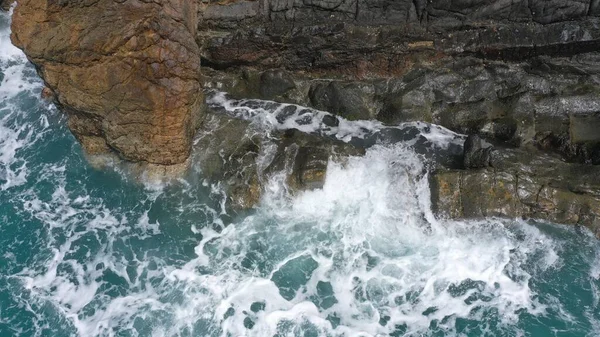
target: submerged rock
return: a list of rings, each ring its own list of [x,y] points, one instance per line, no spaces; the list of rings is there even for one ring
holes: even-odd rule
[[[54,1],[20,0],[14,12],[12,24],[12,40],[37,67],[41,76],[56,95],[57,102],[69,116],[69,127],[88,153],[99,153],[113,150],[127,160],[167,165],[183,163],[189,157],[192,138],[200,118],[202,99],[200,80],[200,51],[194,39],[196,23],[196,2],[189,0],[164,0],[148,2],[139,0],[119,1],[108,0],[92,1]]]

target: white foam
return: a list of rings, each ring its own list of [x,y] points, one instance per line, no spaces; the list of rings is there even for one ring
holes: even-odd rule
[[[25,162],[17,158],[17,152],[33,144],[42,135],[34,135],[32,126],[20,121],[25,118],[26,113],[18,107],[23,97],[37,96],[42,82],[36,77],[32,67],[28,62],[23,52],[11,44],[10,39],[9,14],[0,13],[0,70],[4,76],[0,83],[0,189],[5,190],[12,187],[21,185],[26,182],[28,171]],[[45,117],[40,117],[39,122],[47,123]]]
[[[13,8],[11,8],[8,13],[0,13],[0,29],[0,60],[4,61],[4,62],[12,60],[13,61],[20,61],[23,59],[24,55],[22,51],[13,45],[10,39],[10,26],[9,28],[10,20],[10,16],[12,16]]]
[[[27,269],[17,275],[34,300],[50,304],[71,324],[79,336],[108,336],[126,332],[157,336],[189,334],[211,336],[251,336],[296,335],[303,331],[311,331],[320,336],[385,336],[404,325],[408,335],[426,334],[433,322],[442,327],[446,336],[460,336],[455,324],[461,317],[485,322],[487,315],[495,315],[501,327],[515,335],[524,334],[515,326],[523,309],[534,315],[542,315],[546,307],[537,302],[538,295],[530,288],[531,270],[526,266],[533,257],[543,271],[560,263],[554,239],[526,223],[518,221],[509,227],[494,219],[476,222],[437,222],[429,210],[429,189],[421,158],[402,145],[372,147],[364,157],[350,158],[345,165],[330,163],[324,188],[289,196],[279,176],[273,177],[257,212],[219,231],[200,224],[193,231],[203,235],[195,249],[196,255],[178,264],[152,254],[154,247],[150,246],[147,253],[124,257],[130,239],[151,241],[162,233],[161,224],[151,220],[148,211],[130,213],[104,206],[102,200],[90,196],[85,190],[75,193],[67,191],[66,170],[62,165],[50,167],[44,179],[58,183],[50,199],[39,198],[33,189],[22,198],[25,210],[48,227],[48,247],[52,253],[42,269]],[[283,294],[273,280],[283,269],[305,276],[307,280],[295,292]],[[103,274],[112,272],[127,289],[123,294],[108,297]],[[72,257],[87,237],[99,243],[98,250],[78,259]],[[329,283],[335,300],[324,306],[320,287]],[[217,225],[220,212],[213,210],[213,220]],[[310,269],[305,264],[291,265],[310,258]],[[255,312],[250,307],[262,302],[262,309]],[[561,309],[561,303],[549,303],[555,310]],[[202,205],[192,204],[190,210]]]
[[[508,228],[500,221],[492,219],[477,222],[437,221],[430,211],[429,186],[422,159],[405,145],[374,145],[363,157],[351,157],[345,164],[329,163],[324,189],[289,195],[282,175],[272,176],[257,212],[225,228],[221,219],[224,207],[212,209],[199,200],[192,182],[182,183],[183,202],[167,226],[190,226],[194,235],[201,235],[193,256],[171,260],[169,247],[150,245],[162,232],[164,224],[151,220],[147,205],[136,211],[112,209],[83,190],[74,192],[67,189],[68,170],[62,165],[48,166],[39,181],[57,185],[49,200],[38,196],[34,187],[22,197],[24,210],[46,226],[49,257],[42,267],[26,269],[16,275],[36,303],[51,304],[80,336],[107,336],[128,332],[154,336],[189,335],[218,336],[250,336],[297,335],[304,331],[311,331],[320,336],[386,336],[403,325],[408,335],[426,334],[434,323],[443,328],[446,336],[460,336],[455,323],[462,318],[485,321],[490,314],[515,335],[522,333],[516,326],[521,310],[536,315],[543,314],[546,307],[538,302],[538,295],[530,287],[531,271],[526,264],[535,256],[543,270],[560,263],[553,239],[528,224],[519,222]],[[280,290],[274,280],[284,271],[294,273],[287,278],[289,282],[305,276],[307,280],[286,291]],[[199,208],[204,208],[208,224],[182,221],[184,215]],[[127,256],[131,240],[148,245],[147,251]],[[84,256],[73,257],[89,238],[98,247]],[[203,187],[222,203],[222,190],[217,184]],[[151,204],[165,196],[166,188],[147,196]],[[328,283],[332,293],[326,306],[322,292]],[[122,293],[108,295],[111,283],[116,293],[119,283],[123,284]],[[262,310],[250,310],[257,303],[262,303]],[[105,281],[106,273],[113,275],[113,281]],[[559,310],[560,303],[550,303]]]
[[[423,203],[429,195],[416,195],[426,183],[426,177],[417,178],[422,169],[420,160],[411,152],[401,147],[393,148],[377,147],[370,150],[364,158],[352,158],[346,166],[331,163],[324,189],[303,193],[293,198],[281,198],[280,182],[274,181],[257,215],[252,216],[220,233],[204,230],[204,239],[196,250],[201,257],[192,263],[210,267],[213,275],[211,279],[191,277],[204,286],[216,303],[215,322],[220,321],[228,308],[235,308],[235,313],[221,323],[222,335],[266,336],[281,332],[283,323],[298,327],[307,324],[324,334],[374,336],[392,333],[395,325],[407,324],[413,332],[426,333],[432,321],[461,317],[473,317],[474,313],[494,308],[508,325],[517,319],[517,310],[524,309],[534,314],[542,312],[544,307],[536,303],[534,294],[528,287],[528,275],[518,264],[513,268],[514,280],[505,272],[514,262],[514,248],[526,256],[545,247],[530,247],[528,243],[519,243],[510,237],[510,233],[499,221],[486,221],[482,223],[428,223]],[[270,279],[279,268],[298,257],[307,254],[319,263],[309,280],[290,302],[283,299]],[[242,272],[239,266],[258,236],[268,251],[263,253],[278,262],[268,274],[257,271]],[[320,309],[310,301],[319,281],[330,282],[338,302],[330,308]],[[456,296],[449,294],[449,287],[467,280],[481,282],[481,285]],[[250,303],[266,301],[265,311],[255,315],[248,315]],[[466,305],[465,300],[476,293],[490,297],[488,302],[476,301]],[[416,290],[418,302],[395,303],[400,298],[405,297]],[[360,282],[368,300],[357,300],[357,277]],[[333,313],[341,320],[340,325],[334,329],[326,317]],[[380,260],[376,265],[368,269],[365,253]],[[243,322],[249,316],[256,322],[252,330],[245,329]],[[378,323],[384,314],[391,317],[385,327]],[[432,306],[438,310],[427,316],[421,314]],[[537,239],[544,236],[540,232],[531,234]],[[449,323],[448,330],[451,336],[453,327]]]
[[[463,136],[440,126],[422,122],[410,122],[402,123],[396,126],[387,126],[376,120],[348,120],[340,116],[334,116],[330,113],[293,104],[278,103],[272,101],[244,99],[238,100],[229,98],[225,92],[210,92],[206,102],[214,108],[219,109],[238,118],[250,120],[269,128],[280,130],[297,129],[306,133],[316,133],[326,136],[333,136],[348,143],[353,138],[363,139],[385,129],[401,129],[414,128],[419,130],[420,134],[433,144],[445,149],[451,143],[460,143],[464,141]],[[325,123],[326,118],[337,120],[337,125]]]

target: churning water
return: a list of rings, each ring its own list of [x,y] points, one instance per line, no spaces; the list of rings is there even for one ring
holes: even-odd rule
[[[291,196],[276,177],[267,185],[267,193],[253,213],[241,215],[226,214],[222,189],[201,179],[201,172],[192,171],[187,178],[162,186],[140,184],[116,167],[101,170],[91,167],[65,125],[65,118],[55,108],[39,99],[42,83],[22,53],[10,44],[7,14],[0,15],[0,336],[521,336],[600,336],[600,244],[590,233],[570,227],[491,219],[475,222],[438,221],[431,215],[424,159],[402,143],[372,146],[364,157],[350,159],[345,165],[330,164],[324,188]],[[265,116],[265,111],[247,108],[243,111]]]

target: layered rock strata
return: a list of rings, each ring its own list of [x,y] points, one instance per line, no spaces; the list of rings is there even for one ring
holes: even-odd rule
[[[188,158],[195,129],[201,119],[202,87],[227,91],[240,98],[259,98],[304,105],[352,119],[377,119],[391,125],[413,120],[432,122],[464,134],[479,135],[497,148],[470,136],[465,159],[455,164],[454,153],[432,173],[432,202],[437,213],[456,218],[488,216],[521,216],[585,225],[598,232],[598,187],[594,182],[600,160],[600,4],[597,0],[475,0],[471,1],[429,0],[260,0],[256,1],[132,0],[39,1],[20,0],[13,18],[13,42],[25,51],[68,116],[70,128],[89,153],[114,150],[125,159],[165,165],[180,163]],[[253,206],[261,194],[260,184],[275,172],[284,172],[288,185],[298,189],[320,187],[327,159],[341,160],[333,154],[356,154],[355,147],[295,131],[279,132],[267,141],[244,122],[213,117],[205,121],[198,145],[202,169],[209,178],[229,182],[232,202],[243,208]],[[276,157],[261,161],[267,151]],[[243,130],[244,138],[231,140],[231,134],[239,136]],[[478,197],[482,186],[486,196]],[[204,78],[199,77],[202,63]]]
[[[439,216],[459,219],[483,218],[492,216],[501,217],[539,219],[557,223],[586,226],[600,237],[600,183],[597,179],[600,175],[600,166],[566,163],[556,156],[531,149],[501,149],[488,147],[472,146],[465,149],[465,163],[478,163],[470,169],[439,169],[430,174],[430,183],[432,190],[432,209]]]
[[[203,101],[200,80],[200,51],[194,39],[197,16],[196,2],[189,0],[143,1],[139,0],[116,1],[110,0],[64,1],[39,0],[20,0],[13,14],[12,31],[13,43],[24,50],[29,59],[36,65],[42,78],[55,95],[57,102],[68,115],[70,128],[88,153],[101,153],[113,149],[124,159],[164,165],[178,164],[187,160],[191,147],[191,141],[199,121]]]
[[[432,202],[437,215],[455,218],[475,218],[489,216],[537,218],[555,222],[584,225],[599,233],[600,200],[594,180],[599,173],[595,165],[600,163],[600,78],[600,4],[596,1],[489,1],[485,0],[467,1],[312,1],[308,2],[266,0],[228,3],[206,3],[201,12],[199,42],[204,46],[205,86],[228,91],[240,97],[254,97],[311,106],[351,119],[376,119],[391,124],[420,120],[438,124],[460,133],[479,135],[498,146],[494,149],[479,142],[468,144],[462,165],[438,166],[431,176]]]
[[[600,136],[587,126],[600,123],[600,52],[600,6],[593,0],[569,1],[444,1],[315,1],[307,2],[270,0],[206,4],[201,11],[199,41],[203,47],[203,63],[214,71],[207,70],[205,85],[233,92],[241,96],[280,100],[316,107],[353,119],[375,118],[388,123],[422,120],[439,124],[458,132],[481,134],[493,140],[515,146],[534,144],[546,150],[555,151],[571,162],[600,164]]]

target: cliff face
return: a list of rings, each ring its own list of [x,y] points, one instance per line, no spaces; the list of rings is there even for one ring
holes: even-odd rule
[[[600,0],[557,1],[539,0],[431,0],[346,0],[330,1],[262,0],[258,1],[206,2],[201,6],[198,42],[203,46],[202,58],[206,87],[220,88],[240,97],[253,97],[300,104],[328,111],[352,119],[375,119],[392,124],[418,120],[432,122],[464,134],[477,134],[498,145],[492,162],[479,166],[461,165],[436,169],[431,175],[432,203],[436,214],[453,218],[474,218],[486,216],[533,217],[557,222],[584,225],[600,235],[600,198],[593,178],[599,174],[600,154],[600,45]]]
[[[20,0],[13,17],[13,42],[26,52],[69,117],[69,127],[90,154],[113,150],[128,160],[167,165],[184,162],[190,154],[192,136],[202,118],[202,89],[219,88],[239,98],[259,98],[305,105],[353,119],[375,119],[392,124],[418,120],[436,123],[463,134],[479,134],[508,153],[494,164],[439,167],[432,177],[433,205],[439,213],[454,217],[472,217],[493,215],[542,217],[554,221],[584,224],[600,232],[600,199],[597,187],[577,178],[581,171],[591,180],[600,166],[600,75],[600,0],[259,0],[255,1],[169,0]],[[253,173],[240,183],[227,177],[247,207],[256,199],[260,187],[247,182],[261,180]],[[299,148],[314,141],[282,136],[281,149],[296,141]],[[560,166],[562,179],[577,182],[569,185],[558,182],[546,165]],[[488,186],[490,193],[484,198],[478,198],[479,186]],[[220,145],[226,150],[236,137]],[[325,155],[318,159],[320,176]],[[239,167],[227,167],[226,172],[237,172]],[[507,165],[513,159],[523,165]],[[210,117],[203,126],[210,127]]]
[[[511,1],[484,0],[468,1],[292,1],[265,0],[206,4],[201,11],[199,40],[203,47],[203,63],[216,72],[206,71],[206,86],[223,87],[239,95],[294,102],[341,114],[348,118],[375,118],[387,123],[421,120],[433,122],[462,133],[476,133],[512,146],[533,145],[560,153],[567,161],[600,164],[600,136],[582,125],[598,125],[600,80],[600,5],[596,0],[560,1],[535,0]]]
[[[350,76],[376,77],[396,75],[417,59],[409,55],[418,55],[434,60],[444,56],[473,55],[479,57],[521,60],[540,55],[572,54],[596,50],[600,42],[596,26],[600,12],[600,6],[597,0],[552,1],[544,0],[482,0],[464,1],[442,0],[341,0],[335,1],[321,0],[305,1],[283,0],[263,0],[259,1],[237,1],[227,4],[222,2],[208,3],[201,12],[201,38],[206,47],[204,55],[208,64],[224,67],[246,64],[273,68],[281,66],[291,69],[305,69],[312,72],[332,70]]]
[[[218,87],[244,97],[255,97],[303,104],[354,118],[374,118],[390,123],[417,120],[431,121],[459,132],[480,134],[511,145],[533,144],[559,153],[572,162],[600,163],[600,138],[586,126],[600,124],[595,112],[600,111],[600,75],[600,2],[595,0],[552,1],[542,0],[502,1],[349,0],[329,1],[272,0],[220,2],[185,0],[144,1],[140,0],[37,1],[23,0],[15,10],[13,24],[13,42],[25,50],[70,117],[70,127],[89,153],[101,152],[111,148],[129,160],[163,164],[182,163],[189,155],[191,137],[200,115],[201,87]],[[205,66],[206,79],[199,83],[200,62]]]
[[[189,156],[192,137],[198,122],[202,100],[199,72],[200,66],[199,49],[194,39],[196,16],[196,4],[192,1],[176,0],[154,1],[136,1],[91,0],[79,1],[21,0],[13,13],[13,44],[23,49],[32,62],[38,67],[41,75],[55,95],[58,102],[69,116],[69,127],[88,152],[95,153],[113,149],[125,159],[160,164],[176,164],[185,161]]]

